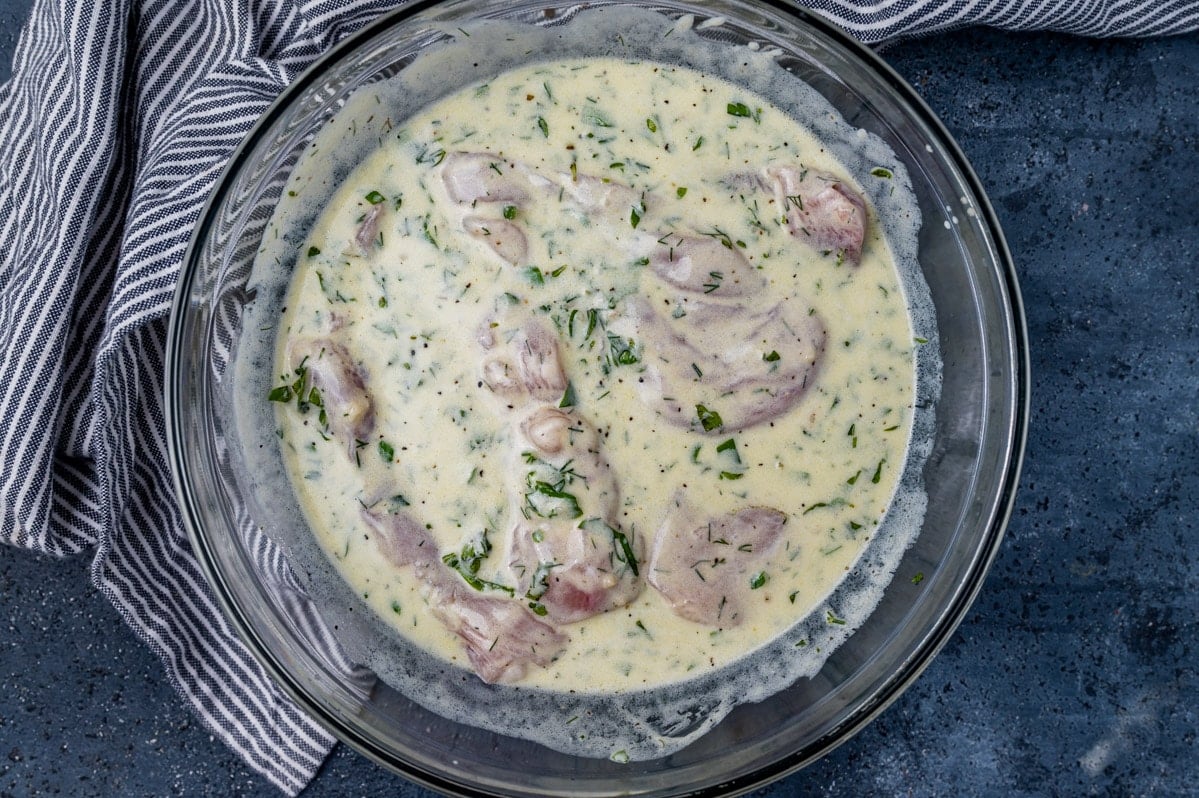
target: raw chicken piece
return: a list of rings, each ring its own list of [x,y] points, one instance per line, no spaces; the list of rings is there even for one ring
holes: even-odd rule
[[[648,571],[648,581],[667,601],[675,613],[681,617],[713,627],[730,627],[740,624],[742,605],[752,591],[755,572],[777,546],[787,518],[781,511],[764,507],[750,507],[698,522],[693,511],[681,506],[681,501],[676,500],[677,511],[669,516],[656,535]]]
[[[638,564],[642,557],[640,540],[624,535],[616,518],[619,499],[617,483],[600,449],[599,436],[589,422],[575,414],[552,406],[540,405],[524,416],[517,426],[519,451],[510,466],[512,515],[516,520],[509,538],[508,564],[517,579],[518,591],[540,604],[555,623],[572,623],[630,603],[643,589]]]
[[[631,602],[643,589],[639,574],[640,542],[625,535],[617,521],[618,489],[594,427],[574,410],[557,407],[568,384],[554,334],[537,320],[528,319],[502,348],[496,344],[496,329],[489,324],[476,337],[488,354],[483,366],[483,382],[506,402],[501,411],[512,422],[512,446],[509,459],[509,499],[512,521],[507,548],[507,563],[517,581],[518,594],[528,597],[556,623],[571,623]]]
[[[318,390],[327,425],[334,436],[342,440],[352,456],[357,441],[365,441],[374,430],[375,416],[373,402],[367,390],[364,376],[342,344],[330,338],[313,338],[292,340],[287,347],[287,359],[293,368],[304,368],[308,385]]]
[[[447,155],[440,168],[441,179],[451,200],[461,205],[476,206],[481,203],[504,203],[516,206],[522,205],[535,193],[548,197],[558,195],[585,213],[607,211],[625,213],[639,202],[639,195],[633,189],[620,183],[582,174],[561,172],[547,176],[526,164],[485,152],[455,152]]]
[[[671,233],[659,239],[650,259],[653,271],[664,281],[684,291],[716,297],[739,296],[757,293],[766,287],[766,279],[748,261],[738,247],[726,245],[722,239],[711,236],[684,235]]]
[[[639,398],[673,424],[711,435],[725,434],[777,418],[792,408],[816,379],[827,336],[821,319],[806,306],[780,302],[762,307],[750,299],[740,302],[693,300],[686,303],[687,313],[677,318],[658,312],[644,299],[632,295],[618,307],[619,316],[608,325],[610,330],[640,343],[645,370],[637,386]]]
[[[817,249],[844,253],[845,260],[856,266],[860,261],[866,226],[866,210],[862,198],[851,188],[834,176],[790,165],[782,165],[766,168],[764,182],[773,192],[781,212],[785,214],[791,234]]]
[[[627,224],[630,212],[635,208],[644,209],[641,195],[628,186],[618,182],[583,174],[557,173],[554,189],[562,189],[563,197],[585,215],[598,214],[606,215]]]
[[[517,224],[504,219],[489,219],[477,216],[469,216],[463,219],[463,228],[467,233],[487,246],[493,252],[508,264],[516,265],[527,260],[527,240],[525,234]]]
[[[446,156],[441,166],[441,177],[450,199],[457,203],[468,205],[501,202],[518,205],[527,199],[529,190],[528,180],[523,171],[517,164],[492,153],[453,152]]]
[[[456,152],[448,154],[440,167],[440,178],[449,198],[463,212],[469,211],[471,215],[461,218],[462,227],[470,235],[485,244],[504,262],[513,265],[524,262],[528,256],[526,232],[511,211],[546,210],[537,203],[546,203],[581,215],[591,223],[601,221],[611,224],[621,222],[627,227],[632,212],[644,213],[643,197],[628,186],[602,178],[570,172],[543,174],[527,164],[489,153]],[[632,238],[653,241],[644,234],[635,234]]]
[[[512,403],[529,399],[546,402],[558,402],[567,387],[567,379],[561,365],[557,340],[545,326],[534,320],[530,320],[515,331],[505,346],[496,348],[494,331],[489,328],[480,332],[480,339],[488,353],[482,364],[482,380],[491,391]]]
[[[441,562],[435,543],[428,538],[423,527],[407,514],[364,509],[362,515],[369,527],[375,532],[377,545],[382,555],[398,567],[412,567],[423,588],[430,607],[441,623],[463,641],[472,666],[481,679],[488,683],[517,681],[525,676],[531,665],[546,667],[565,647],[567,637],[536,617],[518,601],[510,598],[476,592],[464,583],[459,576]]]
[[[378,234],[383,212],[383,206],[375,203],[365,215],[355,233],[355,242],[360,249],[363,255],[369,254]]]

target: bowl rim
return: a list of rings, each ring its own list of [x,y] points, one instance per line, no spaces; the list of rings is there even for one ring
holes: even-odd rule
[[[998,551],[1012,514],[1026,449],[1031,401],[1030,359],[1026,316],[1014,262],[995,211],[977,175],[954,137],[911,85],[871,49],[836,24],[809,9],[784,0],[740,0],[768,8],[833,41],[875,73],[920,122],[930,130],[969,190],[985,241],[991,246],[1001,298],[1006,300],[1011,374],[1010,423],[996,430],[1004,457],[998,488],[985,515],[989,520],[966,578],[958,583],[922,645],[836,726],[807,745],[747,773],[704,789],[702,794],[740,795],[794,773],[845,743],[893,703],[920,676],[953,635],[976,598]],[[319,56],[268,106],[231,154],[199,214],[182,261],[170,313],[165,352],[164,400],[168,456],[174,489],[184,527],[197,560],[234,632],[279,688],[312,719],[346,745],[405,779],[446,794],[470,796],[498,795],[445,777],[375,743],[317,700],[270,649],[235,599],[217,564],[216,552],[201,530],[195,486],[179,466],[185,446],[186,423],[179,412],[186,310],[198,272],[199,253],[215,214],[253,150],[294,99],[304,93],[328,67],[386,29],[442,4],[444,0],[415,0],[370,21]]]

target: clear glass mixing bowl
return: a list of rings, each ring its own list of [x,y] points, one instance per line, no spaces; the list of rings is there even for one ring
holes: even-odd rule
[[[740,793],[806,765],[848,738],[897,697],[927,665],[966,613],[997,550],[1012,504],[1024,444],[1028,401],[1026,334],[1014,269],[992,209],[964,156],[916,93],[874,54],[820,18],[785,3],[742,0],[655,3],[458,0],[440,3],[413,3],[379,20],[335,48],[285,91],[236,153],[202,217],[181,275],[171,326],[166,386],[170,444],[178,494],[196,553],[230,619],[252,651],[297,702],[347,744],[410,778],[447,793],[469,795],[687,795]],[[919,537],[905,555],[877,610],[827,661],[821,671],[762,702],[740,706],[697,742],[667,757],[625,763],[569,756],[527,741],[448,721],[406,697],[340,655],[322,619],[273,546],[261,487],[246,467],[236,424],[234,387],[241,325],[256,288],[247,281],[267,223],[300,154],[355,89],[405,71],[418,53],[445,40],[466,20],[505,19],[541,26],[569,25],[581,7],[637,6],[675,18],[692,14],[695,29],[717,45],[778,49],[777,62],[819,91],[851,124],[884,138],[910,173],[923,217],[918,257],[936,309],[943,378],[931,450],[922,473],[930,504]]]

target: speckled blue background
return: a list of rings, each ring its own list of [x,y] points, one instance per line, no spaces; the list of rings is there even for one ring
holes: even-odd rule
[[[989,579],[958,632],[915,685],[863,732],[819,762],[754,796],[831,795],[1199,795],[1199,677],[1196,672],[1199,614],[1199,220],[1199,36],[1147,41],[1089,41],[1060,36],[971,30],[893,45],[883,55],[924,97],[963,146],[997,209],[1017,264],[1028,316],[1034,389],[1029,446],[1014,517]],[[173,695],[153,654],[129,633],[107,601],[88,586],[87,559],[54,561],[0,546],[0,796],[279,795],[210,736]],[[304,796],[430,796],[340,745]],[[31,0],[0,0],[0,80],[7,79],[14,38]]]

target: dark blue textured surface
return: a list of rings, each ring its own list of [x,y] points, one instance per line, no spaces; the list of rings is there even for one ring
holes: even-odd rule
[[[1199,35],[1167,40],[1095,42],[1058,36],[966,31],[892,46],[883,55],[930,103],[970,157],[998,211],[1016,261],[1028,314],[1033,382],[1032,416],[1027,460],[1012,524],[987,583],[958,632],[916,684],[862,733],[813,766],[754,795],[1171,795],[1199,793],[1199,523],[1199,201]],[[135,640],[106,601],[89,587],[86,560],[53,561],[0,547],[0,795],[278,795],[208,734],[174,696],[151,652]],[[340,746],[304,796],[429,795]],[[16,26],[29,0],[0,1],[0,80],[6,78]]]

